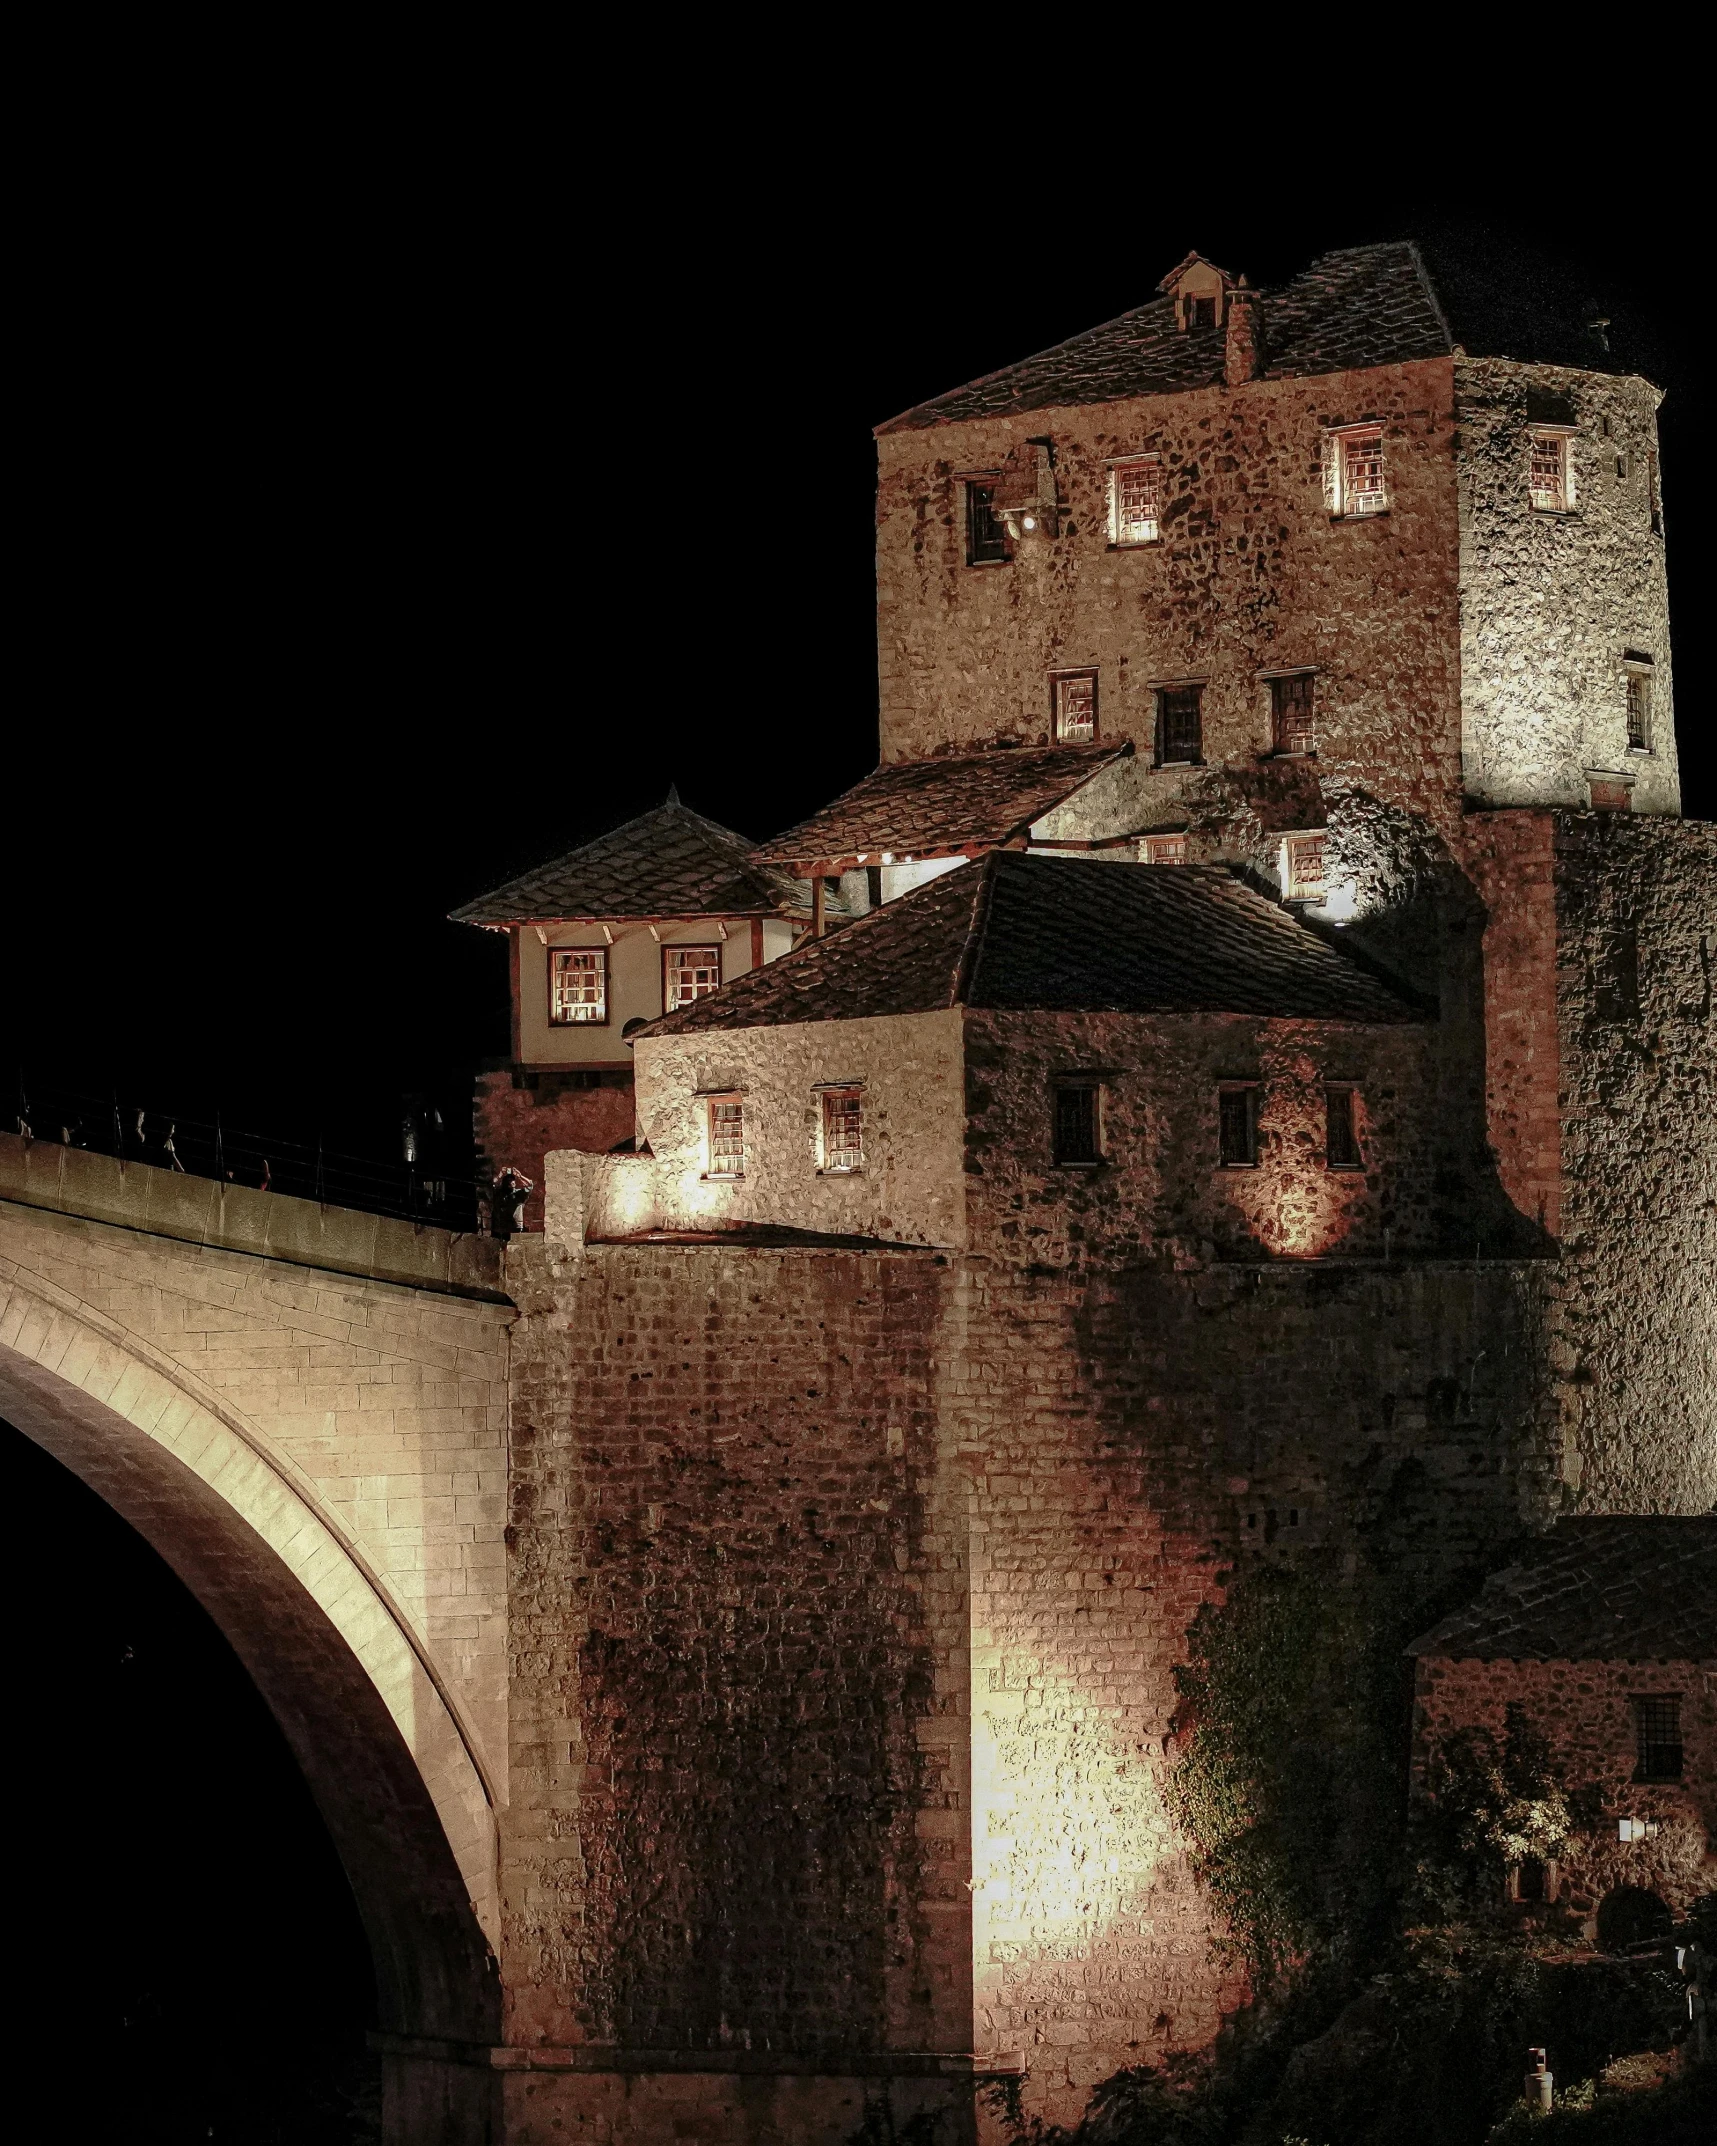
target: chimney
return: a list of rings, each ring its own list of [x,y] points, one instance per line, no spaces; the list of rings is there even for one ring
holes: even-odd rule
[[[1263,333],[1253,294],[1243,274],[1228,295],[1225,346],[1225,378],[1231,387],[1256,379],[1263,369]]]

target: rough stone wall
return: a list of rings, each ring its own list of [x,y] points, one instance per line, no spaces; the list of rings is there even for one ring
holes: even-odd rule
[[[787,1024],[771,1028],[643,1038],[638,1047],[638,1123],[656,1157],[657,1219],[665,1225],[717,1226],[742,1219],[945,1246],[963,1238],[961,1012],[951,1011],[910,1016]],[[864,1169],[853,1174],[828,1174],[820,1169],[821,1106],[818,1083],[863,1082]],[[744,1098],[745,1176],[736,1182],[706,1179],[706,1101],[715,1091],[740,1091]]]
[[[528,1241],[510,1255],[520,1314],[513,1351],[513,1793],[503,1881],[511,2041],[596,2046],[615,2070],[651,2068],[624,2052],[703,2049],[812,2065],[842,2052],[970,2048],[963,1747],[939,1713],[965,1675],[964,1558],[939,1503],[929,1359],[947,1275],[941,1254],[760,1253],[646,1244],[564,1258]]]
[[[634,1136],[633,1072],[629,1066],[624,1073],[603,1077],[601,1086],[584,1085],[582,1076],[526,1075],[507,1069],[480,1074],[476,1082],[473,1113],[479,1183],[488,1182],[508,1165],[530,1179],[535,1187],[520,1214],[520,1228],[539,1232],[543,1225],[544,1156],[568,1148],[603,1154]]]
[[[1454,373],[1459,426],[1461,657],[1465,781],[1468,794],[1502,805],[1584,806],[1587,767],[1633,772],[1635,811],[1670,814],[1679,809],[1663,536],[1652,529],[1649,460],[1655,455],[1658,390],[1645,380],[1499,360],[1459,360]],[[1529,435],[1534,417],[1574,424],[1575,507],[1567,515],[1533,510],[1528,487]],[[1624,651],[1629,648],[1653,657],[1653,751],[1627,750]]]
[[[1555,845],[1563,1160],[1560,1393],[1586,1510],[1694,1512],[1717,1503],[1717,1033],[1711,975],[1717,952],[1717,826],[1607,813],[1556,814]]]
[[[977,421],[881,438],[878,516],[879,655],[884,759],[1048,737],[1050,673],[1080,666],[1098,669],[1100,734],[1136,740],[1148,826],[1189,825],[1205,852],[1245,858],[1273,875],[1279,830],[1353,823],[1354,871],[1360,880],[1379,833],[1399,848],[1398,818],[1449,828],[1460,798],[1456,491],[1453,462],[1453,361],[1439,360],[1308,379],[1271,381]],[[993,467],[1026,438],[1050,437],[1061,512],[1056,536],[1022,540],[1005,566],[967,567],[960,471]],[[1321,428],[1374,416],[1383,423],[1391,507],[1384,515],[1333,520],[1323,506]],[[1151,449],[1163,456],[1162,542],[1118,550],[1108,543],[1106,458]],[[1271,758],[1269,692],[1258,671],[1306,666],[1318,669],[1319,743],[1317,760]],[[1204,769],[1154,769],[1154,680],[1204,678]]]
[[[1421,1780],[1432,1747],[1459,1729],[1476,1728],[1501,1736],[1508,1704],[1516,1702],[1550,1743],[1571,1785],[1597,1788],[1603,1800],[1601,1821],[1583,1834],[1560,1865],[1569,1889],[1596,1905],[1610,1890],[1625,1886],[1653,1890],[1678,1912],[1717,1883],[1711,1836],[1717,1824],[1717,1672],[1710,1663],[1677,1662],[1454,1660],[1422,1658],[1417,1665],[1414,1735],[1414,1778]],[[1680,1694],[1685,1773],[1679,1782],[1636,1782],[1634,1695]],[[1638,1818],[1657,1828],[1652,1838],[1621,1842],[1617,1819]]]

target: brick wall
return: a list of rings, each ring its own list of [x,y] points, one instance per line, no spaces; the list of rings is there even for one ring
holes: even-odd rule
[[[1671,1662],[1455,1660],[1425,1658],[1416,1665],[1415,1778],[1421,1780],[1431,1747],[1459,1728],[1482,1728],[1500,1737],[1508,1704],[1517,1703],[1549,1741],[1570,1784],[1602,1792],[1601,1821],[1581,1835],[1560,1864],[1569,1889],[1595,1905],[1612,1889],[1629,1886],[1655,1891],[1677,1912],[1717,1884],[1717,1859],[1710,1851],[1717,1818],[1717,1669],[1708,1663]],[[1683,1779],[1676,1783],[1636,1783],[1635,1695],[1680,1694],[1685,1755]],[[1643,1819],[1656,1830],[1650,1839],[1620,1841],[1617,1820]]]

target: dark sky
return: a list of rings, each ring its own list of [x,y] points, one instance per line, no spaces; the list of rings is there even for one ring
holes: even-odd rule
[[[1452,193],[1351,174],[1140,197],[1007,182],[979,201],[951,143],[945,153],[874,159],[886,176],[805,189],[767,159],[683,169],[673,193],[591,207],[556,164],[472,165],[446,143],[418,164],[225,189],[183,180],[103,202],[79,266],[35,332],[41,485],[30,505],[22,700],[5,857],[3,1082],[128,1094],[161,1108],[356,1146],[390,1140],[402,1089],[462,1097],[473,1061],[506,1049],[502,947],[443,920],[450,905],[656,801],[674,780],[688,803],[759,837],[808,812],[875,764],[871,425],[913,402],[1137,304],[1190,246],[1268,285],[1327,247],[1437,228],[1474,264],[1540,255],[1553,283],[1612,312],[1671,396],[1663,414],[1670,553],[1683,642],[1710,546],[1693,510],[1712,478],[1681,232],[1664,220],[1662,178],[1499,176]],[[1682,718],[1689,810],[1717,810],[1709,747]],[[1683,709],[1703,705],[1684,668]]]

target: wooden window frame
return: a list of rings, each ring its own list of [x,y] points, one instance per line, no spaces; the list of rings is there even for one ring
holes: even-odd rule
[[[547,947],[547,1000],[548,1022],[551,1028],[572,1030],[610,1026],[612,1017],[612,975],[608,946],[551,946]],[[556,1013],[556,956],[595,955],[599,960],[602,983],[602,1010],[600,1016],[581,1019]]]
[[[1324,1085],[1325,1097],[1325,1165],[1329,1170],[1349,1174],[1363,1174],[1366,1166],[1359,1111],[1361,1096],[1361,1084],[1353,1081],[1326,1081]],[[1337,1124],[1342,1125],[1348,1152],[1337,1159]],[[1338,1111],[1338,1098],[1343,1100]]]
[[[1534,514],[1563,515],[1578,511],[1573,446],[1578,427],[1534,421],[1528,425],[1528,495]],[[1548,502],[1540,501],[1534,479],[1534,468],[1542,445],[1555,442],[1558,467],[1558,498]]]
[[[1143,853],[1140,861],[1147,864],[1166,866],[1182,866],[1188,863],[1188,835],[1184,832],[1180,833],[1141,837],[1141,846]],[[1157,851],[1171,845],[1175,846],[1179,853],[1172,856],[1158,855]]]
[[[999,470],[985,472],[975,470],[961,475],[965,562],[968,569],[985,569],[1010,563],[1012,555],[1005,527],[994,515],[990,503],[1001,474]],[[987,541],[1001,547],[991,555],[980,556],[980,540],[977,524],[980,505],[975,495],[980,492],[987,495],[981,507],[989,520],[991,535]]]
[[[1050,674],[1051,726],[1053,743],[1083,743],[1096,742],[1100,736],[1099,673],[1096,666],[1067,669]],[[1089,732],[1071,736],[1063,730],[1062,688],[1069,683],[1089,681],[1091,688],[1091,724]]]
[[[1324,499],[1326,510],[1334,520],[1369,520],[1389,511],[1390,500],[1384,426],[1381,420],[1369,420],[1324,428],[1322,450]],[[1351,484],[1350,460],[1362,442],[1375,438],[1377,445],[1377,465],[1378,483],[1376,488],[1355,492]],[[1356,498],[1367,503],[1355,505]]]
[[[1280,872],[1283,901],[1320,903],[1327,899],[1329,884],[1327,868],[1316,882],[1302,882],[1295,869],[1294,861],[1298,845],[1314,841],[1320,843],[1320,859],[1327,858],[1328,830],[1323,828],[1284,831],[1281,837],[1281,857]]]
[[[1147,452],[1115,459],[1108,466],[1109,545],[1111,549],[1144,549],[1161,543],[1161,455],[1156,452]],[[1121,503],[1123,478],[1126,472],[1150,468],[1157,478],[1156,496],[1153,503],[1158,511],[1150,518],[1150,533],[1147,537],[1122,535]]]
[[[1051,1085],[1051,1147],[1054,1167],[1082,1172],[1099,1169],[1106,1163],[1105,1083],[1100,1077],[1089,1075],[1054,1076]],[[1075,1094],[1092,1098],[1090,1114],[1090,1153],[1076,1154],[1063,1150],[1062,1097]]]
[[[1218,1084],[1218,1168],[1226,1170],[1255,1169],[1259,1167],[1259,1103],[1261,1084],[1255,1081],[1223,1081]],[[1226,1105],[1234,1098],[1245,1099],[1246,1152],[1243,1157],[1228,1154]]]
[[[718,941],[664,942],[660,949],[661,983],[661,1001],[664,1014],[678,1010],[678,1006],[670,1002],[669,985],[671,957],[693,952],[714,954],[717,983],[712,989],[718,989],[724,980],[721,943]],[[703,996],[712,995],[707,992],[698,992],[691,998],[680,1001],[679,1005],[690,1005]]]
[[[870,1158],[866,1143],[865,1082],[820,1083],[816,1091],[818,1098],[818,1175],[834,1177],[850,1177],[864,1175]],[[847,1097],[857,1098],[858,1139],[856,1149],[859,1159],[855,1164],[833,1164],[827,1159],[832,1152],[849,1152],[841,1149],[832,1149],[829,1140],[831,1104]]]
[[[1153,688],[1156,698],[1156,748],[1155,765],[1159,767],[1201,766],[1206,764],[1203,751],[1203,725],[1202,702],[1207,681],[1190,680],[1160,684]],[[1194,697],[1194,712],[1196,720],[1196,751],[1189,757],[1171,759],[1167,755],[1167,726],[1169,697],[1189,694]]]
[[[1307,666],[1295,669],[1264,674],[1263,680],[1270,697],[1270,755],[1276,758],[1300,757],[1316,758],[1318,747],[1316,692],[1317,669]],[[1309,743],[1301,746],[1290,746],[1283,743],[1284,732],[1282,703],[1283,689],[1303,682],[1307,685],[1310,704],[1308,713]]]
[[[1624,663],[1626,701],[1625,706],[1626,748],[1629,752],[1649,756],[1655,752],[1653,699],[1654,665],[1648,660],[1625,658]],[[1636,690],[1640,698],[1642,713],[1636,732],[1634,709]]]
[[[737,1182],[745,1177],[746,1133],[743,1091],[711,1092],[700,1098],[704,1106],[705,1169],[702,1174],[704,1182]],[[716,1169],[715,1128],[715,1114],[717,1106],[739,1105],[740,1151],[738,1168],[731,1169]]]

